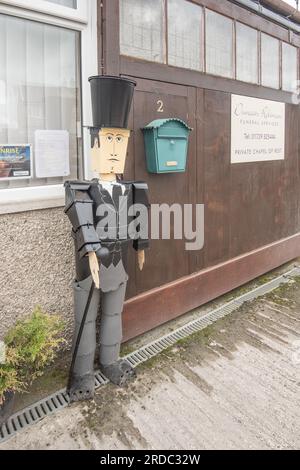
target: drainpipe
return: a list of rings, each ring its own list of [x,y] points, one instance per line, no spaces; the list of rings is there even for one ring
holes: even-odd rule
[[[300,33],[300,24],[298,24],[263,6],[262,6],[260,2],[255,2],[251,0],[229,0],[244,7],[255,12],[256,13],[277,23],[285,27],[298,33]],[[287,12],[290,11],[290,18],[294,15],[296,10],[291,7],[291,9],[289,9],[287,4]],[[269,0],[268,5],[272,5],[276,6],[275,0]],[[287,15],[288,17],[288,12]]]

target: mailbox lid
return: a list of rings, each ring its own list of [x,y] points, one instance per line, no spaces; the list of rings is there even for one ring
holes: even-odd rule
[[[166,135],[174,135],[174,137],[187,137],[192,130],[183,120],[176,118],[170,118],[166,119],[159,119],[155,120],[150,123],[143,129],[144,131],[151,130],[157,130],[157,135],[162,135],[166,132]]]

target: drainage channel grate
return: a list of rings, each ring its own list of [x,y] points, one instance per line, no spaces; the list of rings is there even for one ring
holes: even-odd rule
[[[0,437],[0,443],[8,439],[18,432],[35,423],[39,421],[47,416],[56,412],[56,411],[66,407],[69,403],[69,397],[66,392],[66,390],[62,390],[48,397],[25,409],[11,417],[2,427]]]
[[[70,401],[66,389],[64,389],[28,407],[12,416],[0,429],[0,443],[4,442],[9,439],[15,434],[40,421],[46,417],[68,406]],[[109,383],[108,379],[102,375],[100,371],[95,372],[95,388],[97,389]]]
[[[128,355],[124,357],[134,368],[159,354],[175,344],[179,341],[188,337],[206,328],[218,320],[228,315],[239,308],[245,302],[254,300],[270,292],[280,286],[281,284],[290,282],[293,276],[300,275],[300,267],[295,266],[292,270],[234,299],[215,309],[198,319],[192,321],[172,332]],[[0,443],[4,442],[20,431],[40,421],[46,417],[68,406],[69,402],[69,397],[65,388],[15,414],[4,424],[0,430]],[[95,375],[95,384],[97,389],[109,383],[108,379],[99,371]]]

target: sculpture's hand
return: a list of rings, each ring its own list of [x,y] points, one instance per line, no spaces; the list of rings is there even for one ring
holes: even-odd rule
[[[138,251],[138,262],[140,271],[142,271],[144,267],[145,261],[145,252],[143,249],[142,251]]]
[[[100,272],[99,264],[97,256],[95,252],[92,252],[88,254],[89,259],[89,263],[90,269],[95,286],[98,289],[100,289],[100,283],[99,270]]]

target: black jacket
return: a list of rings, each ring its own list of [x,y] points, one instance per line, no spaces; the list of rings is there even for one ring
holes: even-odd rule
[[[142,238],[141,230],[143,232],[142,227],[136,226],[135,221],[139,214],[134,211],[130,216],[127,209],[133,205],[143,205],[149,210],[148,188],[146,183],[142,182],[119,182],[123,187],[123,198],[112,198],[109,192],[103,187],[97,179],[90,181],[71,181],[65,183],[66,197],[66,203],[65,212],[69,218],[73,228],[72,233],[75,240],[76,248],[80,258],[81,258],[94,251],[104,264],[108,265],[113,262],[116,265],[126,251],[130,242],[135,250],[143,250],[149,247],[149,238]],[[128,232],[128,226],[135,226],[137,234],[133,240]],[[106,223],[106,231],[105,236],[101,235],[105,230]]]

